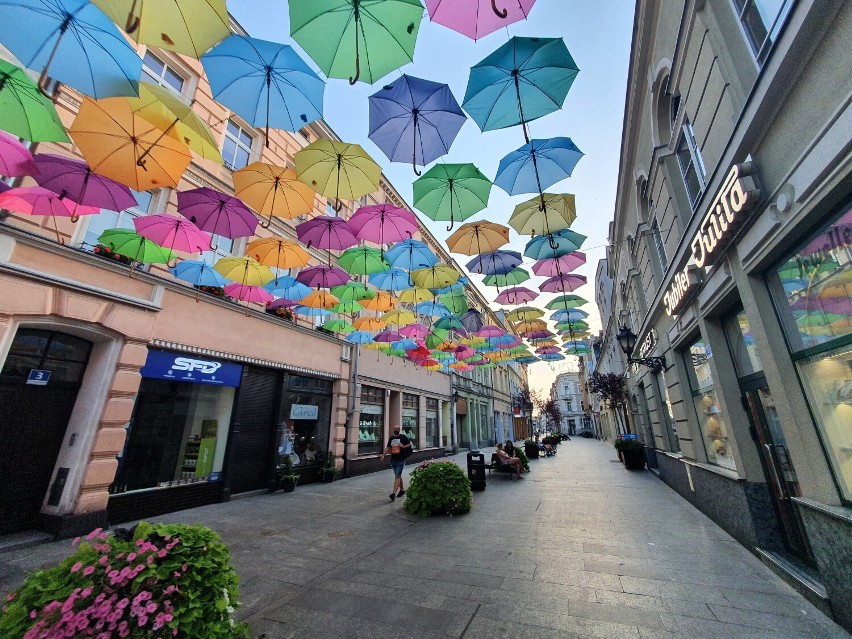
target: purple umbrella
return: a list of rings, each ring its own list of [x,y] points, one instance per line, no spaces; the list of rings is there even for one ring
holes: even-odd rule
[[[301,283],[312,288],[329,288],[347,283],[351,277],[349,273],[337,267],[322,265],[309,267],[304,269],[297,275],[296,280]]]
[[[484,337],[488,338],[493,337],[497,337],[506,334],[504,330],[497,326],[491,325],[485,325],[479,330],[475,334],[479,337]]]
[[[48,154],[36,154],[34,158],[38,173],[33,176],[39,185],[50,190],[75,203],[113,211],[119,211],[139,206],[128,187],[111,179],[93,172],[86,163],[64,156]],[[75,206],[72,222],[78,218]]]
[[[2,193],[12,188],[10,185],[4,182],[0,181],[0,193]]]
[[[319,216],[296,226],[297,236],[308,248],[312,247],[329,249],[329,262],[331,250],[340,250],[357,245],[358,241],[346,221],[338,217],[324,216]]]
[[[537,261],[532,268],[533,272],[537,275],[549,277],[569,273],[580,266],[586,263],[586,254],[580,251],[575,251],[556,258],[547,258]]]
[[[556,346],[548,346],[546,347],[542,347],[535,349],[535,353],[540,354],[554,354],[560,352],[560,348]]]
[[[536,0],[491,0],[490,4],[487,0],[426,0],[426,4],[431,20],[476,40],[502,28],[526,18]]]
[[[207,187],[202,187],[178,193],[178,212],[197,226],[202,230],[227,238],[249,237],[254,235],[258,222],[257,218],[243,202],[237,198]]]
[[[495,298],[495,301],[500,304],[504,304],[515,305],[529,302],[537,298],[539,294],[525,287],[512,287],[507,289],[506,289]]]
[[[381,245],[388,243],[401,241],[412,237],[418,230],[418,226],[416,218],[412,212],[387,204],[360,207],[348,221],[348,225],[358,239],[372,242]]]
[[[393,162],[411,162],[416,175],[421,175],[416,166],[424,166],[449,152],[449,148],[466,120],[465,116],[448,85],[406,75],[402,76],[369,97],[369,137],[385,154]]]
[[[0,131],[0,176],[16,177],[30,175],[37,173],[37,169],[30,151],[14,137],[4,132]]]
[[[268,310],[275,310],[279,309],[290,308],[300,305],[300,302],[297,300],[292,300],[284,298],[277,298],[268,305]]]
[[[405,338],[398,331],[385,330],[377,334],[374,338],[375,342],[389,343],[397,341]]]
[[[553,293],[556,292],[571,292],[579,288],[587,283],[587,276],[579,275],[572,275],[559,275],[551,277],[538,287],[540,291]]]
[[[498,250],[496,251],[483,253],[474,257],[466,266],[469,272],[487,275],[507,274],[522,263],[523,259],[519,252],[507,250]]]

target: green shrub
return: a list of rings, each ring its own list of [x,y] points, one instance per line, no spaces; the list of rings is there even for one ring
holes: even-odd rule
[[[231,564],[229,551],[215,532],[202,526],[177,524],[152,524],[142,521],[131,534],[121,536],[96,530],[89,534],[73,555],[54,567],[31,574],[20,588],[9,595],[0,615],[0,637],[31,639],[95,637],[235,639],[248,636],[247,625],[233,621],[232,614],[238,605],[238,578]]]
[[[632,450],[638,450],[643,447],[641,443],[638,439],[624,439],[620,437],[614,441],[614,448],[619,451]]]
[[[472,506],[472,494],[469,480],[461,467],[451,462],[430,460],[421,464],[412,472],[409,487],[406,492],[405,508],[407,512],[420,517],[427,517],[431,515],[445,513],[451,515],[468,512]]]
[[[530,471],[529,460],[523,448],[521,447],[515,447],[514,450],[514,456],[518,458],[521,462],[524,469]]]

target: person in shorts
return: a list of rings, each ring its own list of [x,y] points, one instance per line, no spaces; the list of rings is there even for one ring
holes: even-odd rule
[[[401,429],[400,425],[394,425],[392,434],[388,441],[385,451],[381,455],[382,462],[389,453],[391,457],[391,463],[394,473],[394,478],[393,489],[389,496],[391,501],[394,501],[396,497],[402,497],[405,493],[403,486],[402,474],[405,464],[405,459],[410,455],[412,444],[408,437],[401,433]]]

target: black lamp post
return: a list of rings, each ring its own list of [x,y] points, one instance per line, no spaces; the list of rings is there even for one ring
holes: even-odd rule
[[[616,338],[622,350],[628,356],[628,364],[636,363],[650,368],[655,371],[665,369],[665,361],[664,357],[645,357],[636,359],[630,358],[635,348],[637,337],[628,327],[622,326]]]

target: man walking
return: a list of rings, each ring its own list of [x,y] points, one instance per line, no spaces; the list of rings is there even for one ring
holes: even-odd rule
[[[392,434],[388,441],[386,448],[380,457],[383,462],[387,454],[391,454],[391,465],[393,469],[394,475],[393,491],[389,495],[391,501],[394,501],[396,497],[402,497],[405,493],[403,486],[402,474],[405,464],[405,459],[411,454],[412,448],[412,444],[408,437],[401,433],[401,429],[400,425],[394,425]]]

